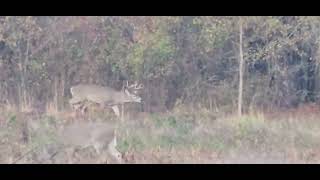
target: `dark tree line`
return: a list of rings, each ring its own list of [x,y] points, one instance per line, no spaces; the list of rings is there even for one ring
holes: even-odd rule
[[[0,17],[0,100],[19,110],[32,109],[44,111],[49,109],[62,110],[68,107],[68,100],[70,96],[69,88],[73,85],[80,83],[92,83],[110,86],[120,90],[124,82],[138,81],[144,84],[144,89],[141,95],[144,99],[143,110],[147,112],[156,112],[165,111],[180,106],[189,106],[195,108],[206,108],[213,111],[223,110],[232,111],[236,109],[239,90],[239,45],[243,50],[243,110],[262,108],[294,107],[300,104],[319,101],[319,75],[318,71],[319,37],[319,17],[284,17],[278,16],[252,17],[138,17]],[[241,19],[242,25],[242,43],[239,42],[239,23]]]

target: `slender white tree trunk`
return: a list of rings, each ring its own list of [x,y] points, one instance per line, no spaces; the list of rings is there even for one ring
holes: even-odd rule
[[[55,112],[58,112],[58,107],[59,109],[58,105],[59,107],[58,102],[58,90],[59,92],[58,85],[58,77],[55,77],[54,82],[54,108]]]
[[[239,32],[240,30],[239,37],[239,84],[238,101],[238,115],[241,116],[242,116],[242,108],[243,90],[243,62],[244,64],[243,55],[243,36],[243,30],[242,21],[240,17],[239,24]]]

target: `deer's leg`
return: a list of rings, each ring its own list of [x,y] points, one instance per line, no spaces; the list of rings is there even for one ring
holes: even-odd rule
[[[117,143],[116,137],[114,137],[112,141],[108,144],[108,149],[109,153],[117,162],[118,163],[120,164],[124,162],[123,157],[122,159],[122,154],[116,149]]]
[[[67,148],[66,151],[67,159],[66,157],[67,161],[66,163],[69,164],[73,164],[73,158],[75,151],[73,148]]]
[[[86,111],[88,108],[86,105],[87,104],[83,104],[81,107],[81,111],[80,109],[82,115],[84,115]]]
[[[119,116],[120,118],[120,113],[119,109],[117,105],[115,105],[111,107],[114,112],[118,118]]]
[[[79,105],[78,104],[78,103],[74,104],[70,104],[71,108],[72,112],[73,111],[77,110]]]
[[[104,164],[106,161],[105,152],[103,150],[103,144],[97,142],[93,144],[93,146],[95,150],[97,157],[97,163],[102,164]]]
[[[123,119],[124,117],[124,103],[122,103],[121,106],[121,121],[125,120]]]
[[[71,109],[72,113],[72,117],[77,118],[78,114],[77,112],[78,112],[79,107],[79,103],[75,103],[77,104],[70,104]]]

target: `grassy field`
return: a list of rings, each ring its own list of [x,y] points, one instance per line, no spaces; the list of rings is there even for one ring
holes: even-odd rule
[[[55,115],[40,115],[23,113],[3,112],[0,121],[0,163],[66,163],[66,154],[63,146],[58,143],[56,133],[59,128],[71,123],[77,123],[77,121],[118,122],[118,149],[123,155],[127,163],[320,163],[320,157],[320,114],[316,109],[299,109],[276,113],[251,113],[239,118],[231,114],[227,115],[221,115],[205,110],[175,110],[169,113],[155,114],[137,114],[131,117],[127,114],[124,122],[117,121],[113,115],[100,113],[91,114],[87,117],[73,120],[64,113]],[[95,163],[99,157],[92,148],[78,149],[73,156],[73,163]]]

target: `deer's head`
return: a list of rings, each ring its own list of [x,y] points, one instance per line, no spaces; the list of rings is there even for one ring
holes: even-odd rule
[[[136,81],[135,84],[131,85],[128,84],[128,80],[127,83],[125,87],[124,86],[124,91],[127,96],[134,102],[142,103],[142,99],[139,95],[138,97],[139,89],[140,91],[143,87],[143,85],[142,84],[138,85]]]

